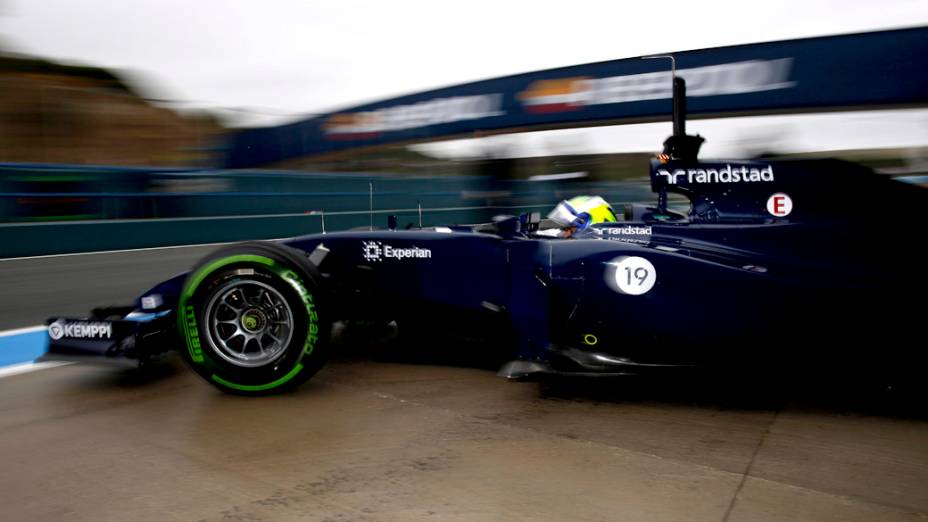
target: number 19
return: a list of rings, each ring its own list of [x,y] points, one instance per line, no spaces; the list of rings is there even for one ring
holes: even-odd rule
[[[627,280],[629,285],[632,285],[633,281],[633,276],[637,281],[639,286],[643,285],[648,276],[648,270],[643,267],[634,268],[634,270],[630,267],[624,267],[627,274]]]

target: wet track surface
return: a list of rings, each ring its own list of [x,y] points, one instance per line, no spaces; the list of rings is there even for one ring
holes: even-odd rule
[[[928,423],[917,417],[876,413],[844,404],[825,404],[733,389],[696,392],[693,387],[635,383],[543,385],[506,383],[487,370],[343,359],[335,361],[296,393],[258,399],[222,395],[179,365],[168,365],[148,377],[135,372],[68,366],[0,380],[0,463],[0,520],[295,520],[340,521],[439,519],[444,520],[924,520],[928,515]]]
[[[928,520],[928,424],[922,397],[863,386],[644,380],[558,382],[553,384],[509,383],[485,369],[398,363],[356,355],[342,355],[296,392],[257,400],[221,394],[174,360],[146,373],[72,365],[0,379],[0,520],[305,520],[309,521],[506,520],[867,520]],[[184,268],[204,253],[183,250],[160,252],[167,257],[113,254],[97,260],[138,283],[110,280],[121,276],[91,277],[90,257],[17,266],[16,278],[5,271],[16,261],[2,262],[4,282],[14,281],[27,301],[19,310],[3,310],[20,321],[7,328],[37,323],[30,314],[77,313],[93,304],[107,304],[103,290],[125,291],[127,300],[144,286]],[[34,281],[55,281],[73,296],[55,293]],[[160,273],[141,274],[149,266]]]

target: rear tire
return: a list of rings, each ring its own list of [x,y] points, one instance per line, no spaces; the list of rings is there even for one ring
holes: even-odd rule
[[[329,355],[330,324],[325,315],[326,301],[318,272],[301,251],[273,243],[249,242],[220,249],[199,262],[188,274],[178,302],[178,327],[186,348],[182,352],[186,361],[199,375],[224,392],[246,395],[266,395],[295,388],[307,380],[321,368]]]

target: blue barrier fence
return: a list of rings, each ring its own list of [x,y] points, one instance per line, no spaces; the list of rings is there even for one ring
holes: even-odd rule
[[[417,177],[373,174],[157,169],[120,169],[77,166],[0,164],[0,257],[11,257],[289,237],[322,231],[324,214],[327,232],[366,226],[384,227],[389,214],[397,215],[401,226],[433,225],[486,222],[494,215],[548,209],[558,201],[577,194],[596,193],[616,203],[651,200],[648,183],[498,181],[488,177]]]

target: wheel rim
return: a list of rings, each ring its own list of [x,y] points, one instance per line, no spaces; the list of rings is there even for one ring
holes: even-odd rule
[[[282,356],[291,339],[293,331],[293,314],[286,300],[278,290],[260,281],[248,280],[235,280],[225,284],[214,293],[207,306],[205,316],[209,331],[208,339],[210,347],[222,358],[232,364],[242,367],[258,367],[274,362]]]

